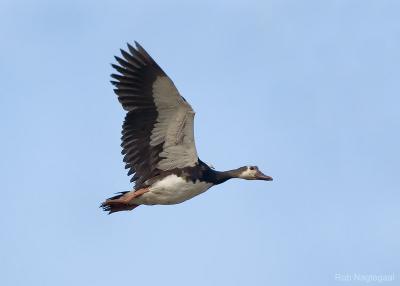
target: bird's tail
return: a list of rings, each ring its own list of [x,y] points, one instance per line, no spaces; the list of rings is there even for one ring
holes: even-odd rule
[[[108,214],[121,211],[128,211],[133,209],[137,207],[139,205],[132,204],[128,204],[125,202],[121,201],[121,199],[127,192],[121,192],[117,195],[109,198],[99,206],[105,211],[108,211]]]

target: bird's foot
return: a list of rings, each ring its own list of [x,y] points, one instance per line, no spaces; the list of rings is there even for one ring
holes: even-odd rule
[[[131,210],[138,206],[138,205],[133,203],[132,201],[137,197],[149,191],[147,188],[146,188],[135,191],[128,192],[118,197],[115,197],[108,199],[104,202],[101,205],[104,211],[109,211],[109,214],[120,211],[127,210]]]

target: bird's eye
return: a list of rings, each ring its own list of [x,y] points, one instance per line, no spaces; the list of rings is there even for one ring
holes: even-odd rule
[[[254,167],[252,166],[248,169],[253,170],[254,170]]]

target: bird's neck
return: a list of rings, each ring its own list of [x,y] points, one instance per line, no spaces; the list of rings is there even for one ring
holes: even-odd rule
[[[239,178],[239,176],[242,172],[242,168],[238,168],[236,169],[225,171],[213,171],[215,177],[214,182],[214,184],[220,184],[230,179],[235,178]]]

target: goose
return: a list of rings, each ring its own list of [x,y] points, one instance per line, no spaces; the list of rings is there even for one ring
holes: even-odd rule
[[[257,166],[244,166],[236,169],[225,171],[218,171],[198,158],[194,136],[194,119],[195,113],[190,104],[180,94],[172,81],[140,44],[135,41],[135,48],[127,43],[127,51],[120,49],[122,57],[115,56],[117,64],[111,64],[117,73],[111,75],[112,79],[111,83],[115,86],[114,92],[126,113],[122,128],[122,152],[124,156],[125,168],[129,169],[128,176],[133,175],[131,182],[135,184],[133,190],[118,193],[104,201],[101,205],[102,209],[110,214],[115,212],[132,210],[141,205],[168,205],[181,203],[203,193],[213,186],[223,183],[232,178],[272,181],[272,177],[263,174]]]

